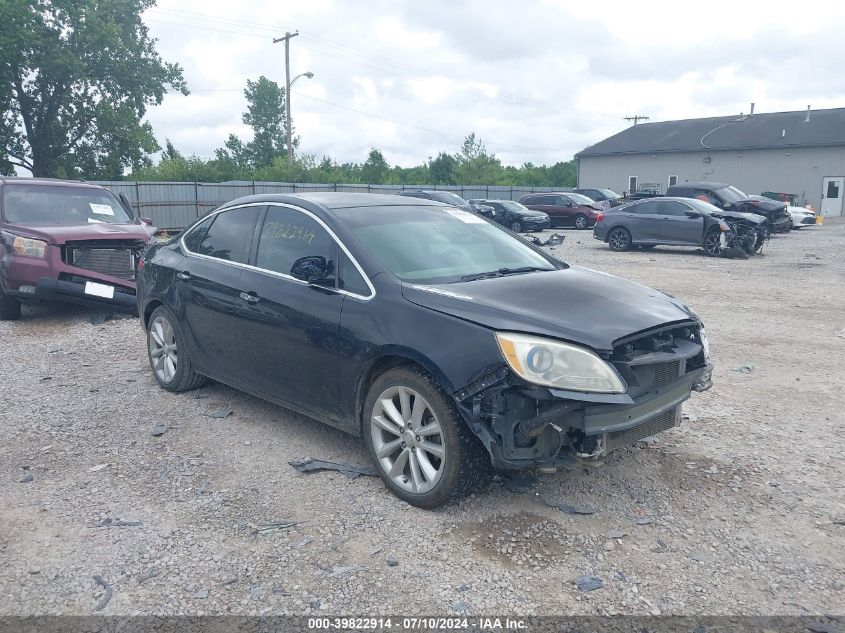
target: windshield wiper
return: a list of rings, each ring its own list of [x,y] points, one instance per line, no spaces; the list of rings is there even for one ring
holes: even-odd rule
[[[480,279],[505,276],[505,275],[516,274],[540,271],[550,271],[555,269],[547,268],[543,268],[531,266],[527,266],[523,267],[519,267],[509,268],[505,267],[492,271],[483,272],[465,275],[460,278],[461,281],[471,281]]]

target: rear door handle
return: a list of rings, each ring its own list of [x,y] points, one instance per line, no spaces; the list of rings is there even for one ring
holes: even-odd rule
[[[184,281],[188,281],[192,278],[189,272],[185,271],[186,272],[177,272],[175,276],[177,280]]]
[[[256,304],[260,301],[260,297],[256,294],[252,292],[249,293],[245,292],[240,292],[239,294],[240,298],[250,304]]]

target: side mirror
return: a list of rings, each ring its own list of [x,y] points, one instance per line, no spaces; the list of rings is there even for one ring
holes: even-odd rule
[[[703,216],[702,215],[702,213],[696,210],[689,210],[685,211],[685,215],[691,218],[695,218]]]
[[[295,277],[305,281],[310,285],[324,285],[331,277],[334,271],[334,266],[332,262],[327,261],[325,257],[321,256],[306,256],[295,261],[291,269],[290,274]]]
[[[138,219],[144,224],[148,226],[153,226],[153,221],[151,218],[147,217],[142,217]]]
[[[129,199],[124,192],[119,192],[118,198],[121,204],[128,214],[132,217],[137,217],[136,213]],[[152,222],[149,223],[152,224]]]
[[[734,207],[734,204],[730,202],[725,202],[723,206],[723,208],[728,209],[730,209]]]

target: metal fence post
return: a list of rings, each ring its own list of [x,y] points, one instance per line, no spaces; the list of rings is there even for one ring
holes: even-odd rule
[[[199,183],[195,179],[194,183],[195,205],[196,218],[200,218],[200,208],[198,190],[199,192]]]

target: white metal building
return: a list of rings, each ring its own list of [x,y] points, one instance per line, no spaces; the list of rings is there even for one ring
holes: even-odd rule
[[[619,192],[655,186],[664,192],[673,183],[686,181],[718,181],[731,183],[750,195],[768,192],[796,194],[800,205],[810,205],[827,216],[842,216],[845,197],[845,108],[813,110],[754,114],[638,124],[585,149],[578,155],[578,187],[607,187]]]

